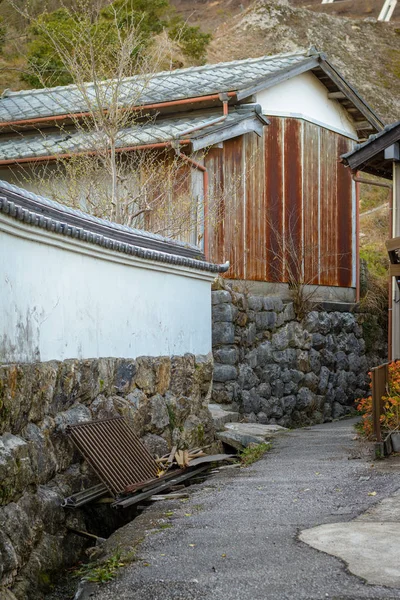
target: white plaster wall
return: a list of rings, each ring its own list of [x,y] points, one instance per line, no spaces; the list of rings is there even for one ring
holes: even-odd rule
[[[154,356],[190,353],[205,354],[211,351],[211,285],[212,275],[179,267],[174,267],[123,255],[27,226],[0,214],[0,362],[26,362],[73,358],[120,357],[133,358],[142,355]]]
[[[328,89],[311,72],[306,72],[283,82],[271,88],[258,92],[255,101],[261,105],[263,114],[273,116],[293,116],[300,117],[324,126],[329,129],[345,134],[352,138],[357,139],[357,134],[350,116],[337,100],[328,100]]]

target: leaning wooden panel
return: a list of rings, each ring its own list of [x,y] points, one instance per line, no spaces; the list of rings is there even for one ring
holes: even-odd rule
[[[282,243],[284,234],[283,211],[283,151],[284,119],[276,117],[270,117],[271,124],[264,131],[265,135],[264,154],[265,168],[266,212],[265,216],[266,226],[266,247],[267,245],[266,277],[267,281],[274,282],[283,282],[283,271],[282,256],[283,250]]]

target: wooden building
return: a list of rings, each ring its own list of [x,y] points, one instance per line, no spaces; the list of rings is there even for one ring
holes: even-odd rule
[[[319,286],[319,295],[327,299],[352,302],[357,298],[358,266],[358,214],[356,188],[351,172],[339,160],[340,156],[350,151],[357,143],[383,128],[382,122],[324,55],[312,48],[306,51],[183,69],[154,75],[140,94],[132,93],[140,83],[139,77],[127,79],[121,103],[127,109],[143,108],[154,117],[151,122],[138,122],[120,134],[118,151],[139,152],[145,148],[174,149],[188,170],[188,190],[198,198],[198,208],[205,216],[218,213],[219,219],[204,219],[204,229],[185,240],[199,246],[207,259],[219,263],[230,262],[229,279],[252,282],[253,292],[266,292],[271,285],[284,293],[293,268],[306,284]],[[20,169],[90,151],[90,136],[83,140],[82,132],[54,128],[71,121],[71,115],[85,114],[85,103],[73,85],[50,89],[5,93],[0,100],[0,178],[21,185]],[[138,99],[134,107],[129,101],[133,94]],[[32,191],[42,193],[34,184]],[[147,223],[151,229],[151,214]]]
[[[400,242],[400,120],[386,127],[378,134],[370,137],[370,139],[342,157],[342,161],[354,172],[362,171],[393,181],[391,204],[391,220],[388,235],[387,247],[391,264],[389,272],[390,282],[389,313],[389,360],[395,360],[400,359]]]

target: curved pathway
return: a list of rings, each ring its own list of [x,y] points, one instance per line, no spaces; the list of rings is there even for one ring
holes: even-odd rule
[[[117,580],[108,585],[99,587],[93,596],[98,600],[201,600],[317,600],[400,599],[400,589],[365,584],[364,580],[350,573],[342,560],[324,553],[299,540],[299,532],[316,526],[349,522],[383,499],[393,495],[400,486],[399,470],[395,464],[392,470],[384,463],[374,464],[366,457],[360,457],[360,445],[354,439],[353,421],[342,421],[286,432],[274,440],[273,449],[261,460],[249,468],[224,470],[192,489],[189,502],[173,501],[163,505],[165,528],[159,528],[157,535],[147,535],[139,550],[140,560],[123,569]],[[398,560],[400,564],[400,539]]]

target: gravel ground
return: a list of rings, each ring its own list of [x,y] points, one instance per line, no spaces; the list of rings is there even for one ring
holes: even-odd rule
[[[273,448],[263,459],[248,468],[222,471],[194,489],[188,502],[174,501],[163,505],[163,510],[170,511],[161,522],[172,527],[162,529],[154,525],[154,510],[161,511],[159,506],[145,512],[155,535],[147,535],[139,549],[140,559],[122,570],[115,582],[97,588],[90,597],[100,600],[263,600],[308,599],[355,600],[367,598],[376,600],[400,598],[400,590],[368,585],[348,572],[342,561],[312,548],[297,540],[298,533],[303,529],[322,524],[351,520],[375,503],[392,494],[400,487],[399,469],[372,463],[354,439],[353,421],[342,421],[288,432],[274,440]],[[126,528],[126,535],[133,535],[135,521]]]

